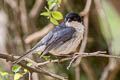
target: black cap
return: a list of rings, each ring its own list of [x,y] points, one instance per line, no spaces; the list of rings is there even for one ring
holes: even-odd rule
[[[71,22],[72,21],[76,21],[81,22],[81,17],[76,13],[68,13],[66,16],[65,21]]]

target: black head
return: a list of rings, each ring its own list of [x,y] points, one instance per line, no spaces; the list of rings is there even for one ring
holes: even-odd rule
[[[78,14],[74,13],[69,13],[66,15],[65,22],[69,22],[74,21],[81,22],[81,18]]]

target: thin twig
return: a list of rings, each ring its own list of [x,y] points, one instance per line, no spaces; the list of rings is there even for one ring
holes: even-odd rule
[[[76,57],[72,57],[74,58],[72,59],[67,67],[67,69],[68,71],[73,62],[76,58],[78,56],[74,56]]]

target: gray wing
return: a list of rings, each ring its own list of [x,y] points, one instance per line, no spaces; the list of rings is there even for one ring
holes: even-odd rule
[[[51,50],[63,44],[67,41],[71,39],[72,38],[75,31],[76,30],[72,27],[60,27],[62,28],[57,28],[55,29],[46,36],[43,40],[44,41],[41,40],[42,43],[43,41],[46,46],[45,50],[44,50],[42,55],[41,56],[41,57]],[[45,38],[46,38],[46,39],[45,40]]]
[[[31,49],[35,49],[34,50],[42,45],[46,45],[50,42],[48,41],[51,40],[55,32],[59,31],[60,30],[61,30],[64,26],[65,28],[64,23],[61,24],[57,26],[55,27],[57,28],[55,28],[51,31],[44,37]]]

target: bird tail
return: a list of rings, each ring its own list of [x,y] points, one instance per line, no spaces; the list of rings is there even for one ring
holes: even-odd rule
[[[33,50],[34,52],[34,49],[32,49],[28,51],[21,56],[12,63],[14,64],[19,63],[23,58],[32,53]]]

